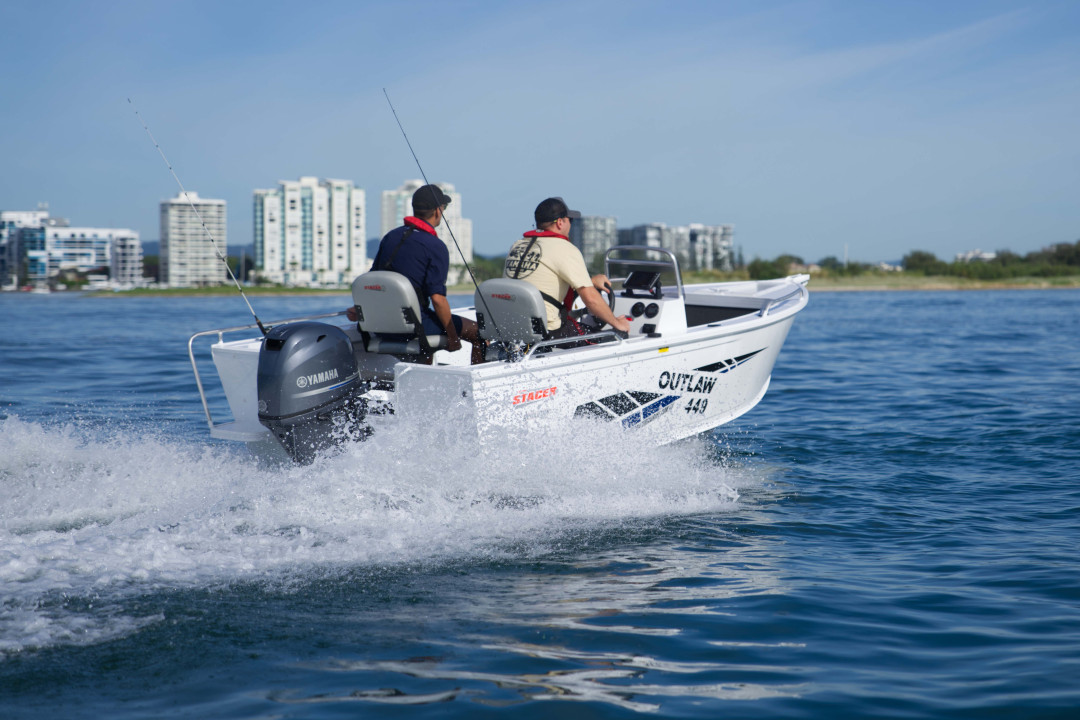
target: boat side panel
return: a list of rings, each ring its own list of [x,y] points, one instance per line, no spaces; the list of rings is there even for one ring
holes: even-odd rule
[[[463,422],[475,422],[481,437],[491,428],[550,422],[563,423],[580,418],[617,422],[643,438],[662,443],[674,441],[712,428],[736,418],[758,403],[767,387],[774,363],[793,319],[789,317],[746,333],[714,333],[711,339],[667,347],[624,344],[618,353],[583,352],[578,362],[544,366],[525,363],[508,366],[506,372],[498,374],[418,366],[399,378],[396,402],[400,408],[431,407],[430,402],[447,402],[470,408]],[[471,379],[471,396],[464,397],[467,387]]]
[[[473,376],[468,367],[439,366],[399,363],[395,367],[396,377],[393,403],[395,414],[412,427],[427,427],[442,434],[445,440],[475,442],[477,438],[477,410],[475,400]]]

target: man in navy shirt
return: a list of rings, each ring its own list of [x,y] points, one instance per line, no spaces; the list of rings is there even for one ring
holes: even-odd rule
[[[475,322],[452,314],[446,296],[446,283],[449,267],[449,251],[434,229],[442,221],[444,210],[451,200],[437,185],[427,184],[415,191],[412,200],[413,216],[404,217],[404,225],[387,233],[382,240],[372,265],[372,270],[389,270],[400,273],[410,280],[416,290],[422,312],[422,323],[427,334],[445,334],[448,339],[448,350],[455,351],[461,348],[461,337],[472,344],[471,360],[474,365],[483,362],[483,351]],[[355,322],[355,309],[350,307],[346,316]]]

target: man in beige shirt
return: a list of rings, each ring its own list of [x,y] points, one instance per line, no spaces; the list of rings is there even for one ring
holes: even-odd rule
[[[504,267],[504,277],[524,280],[537,287],[545,301],[547,313],[547,329],[553,337],[573,337],[582,333],[568,316],[575,294],[581,298],[587,310],[598,320],[622,332],[629,331],[629,324],[625,318],[615,316],[600,294],[600,290],[611,291],[608,279],[603,273],[590,277],[581,253],[568,239],[572,218],[579,218],[581,213],[569,209],[561,197],[547,198],[539,204],[534,213],[537,230],[527,232],[510,249]]]

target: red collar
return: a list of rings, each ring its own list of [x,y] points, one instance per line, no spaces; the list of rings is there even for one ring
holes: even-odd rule
[[[550,231],[539,231],[535,230],[533,231],[528,231],[524,233],[524,237],[530,238],[535,237],[554,237],[561,238],[565,240],[570,240],[567,236]]]
[[[436,230],[426,222],[414,216],[406,216],[403,221],[405,225],[408,225],[420,230],[424,231],[433,235],[437,235]]]

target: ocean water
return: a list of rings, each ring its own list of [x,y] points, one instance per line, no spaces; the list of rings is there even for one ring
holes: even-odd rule
[[[469,456],[437,422],[382,435],[305,468],[275,466],[208,436],[185,348],[192,332],[249,322],[240,298],[151,298],[0,295],[0,718],[675,717],[712,718],[1074,718],[1080,707],[1080,291],[815,293],[789,335],[764,402],[737,422],[677,445],[650,449],[612,428],[507,435],[482,457]],[[343,298],[253,298],[263,320],[336,310]]]

